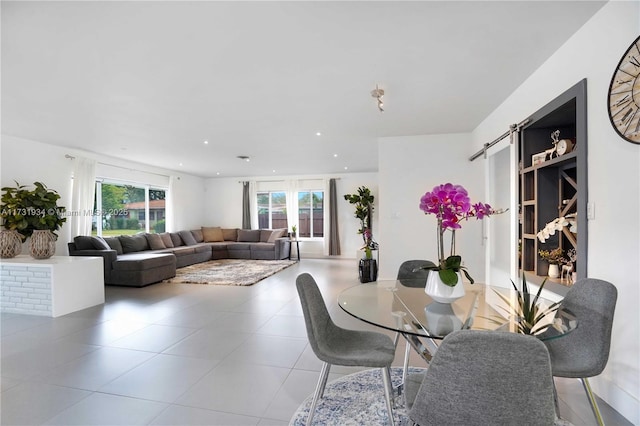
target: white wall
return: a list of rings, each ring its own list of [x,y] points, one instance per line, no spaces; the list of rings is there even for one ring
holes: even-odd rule
[[[437,262],[436,222],[434,215],[426,215],[419,209],[420,197],[437,185],[449,182],[462,185],[466,188],[473,202],[484,201],[481,197],[484,191],[484,178],[482,166],[476,162],[468,162],[471,134],[447,134],[423,136],[391,137],[379,139],[379,178],[380,198],[379,207],[380,225],[379,240],[381,245],[380,262],[380,277],[386,279],[395,279],[399,265],[405,260],[414,259],[425,259]],[[461,256],[471,275],[475,279],[482,283],[484,276],[484,249],[482,245],[482,222],[472,220],[463,224],[463,228],[456,232],[456,252]]]
[[[640,333],[640,318],[638,311],[640,300],[640,213],[640,146],[625,141],[614,132],[607,115],[607,93],[611,78],[621,56],[638,35],[640,28],[640,2],[614,1],[607,4],[498,108],[473,132],[474,151],[506,130],[509,124],[519,122],[583,78],[587,78],[588,122],[588,198],[595,206],[595,219],[588,223],[588,276],[613,282],[618,290],[618,295],[610,356],[607,367],[601,375],[592,381],[594,391],[634,424],[640,424]]]
[[[125,172],[123,176],[140,182],[157,180],[159,175],[168,176],[172,174],[178,176],[175,186],[176,224],[177,229],[199,228],[204,221],[204,212],[202,200],[204,195],[204,179],[144,165],[106,157],[99,157],[92,153],[55,146],[35,141],[2,135],[0,150],[0,186],[14,186],[16,181],[24,185],[32,185],[36,180],[44,183],[48,188],[56,190],[61,196],[58,205],[69,207],[71,203],[71,180],[73,169],[73,161],[64,157],[66,154],[96,159],[102,164],[100,169],[107,170],[111,164],[114,171]],[[73,237],[66,222],[58,232],[59,237],[56,246],[56,255],[64,255],[68,253],[67,244]],[[23,246],[23,254],[29,250]]]
[[[360,226],[359,221],[353,216],[354,210],[353,206],[343,199],[343,195],[355,193],[360,185],[370,188],[376,199],[376,206],[378,201],[378,184],[377,173],[347,173],[342,175],[320,176],[275,176],[244,178],[214,178],[206,180],[205,191],[205,218],[203,222],[206,226],[242,227],[242,186],[239,182],[246,180],[265,181],[292,179],[306,179],[337,178],[336,184],[338,203],[338,214],[339,232],[341,244],[341,257],[348,258],[355,258],[358,251],[362,244],[362,237],[356,233]],[[302,256],[313,257],[323,257],[322,243],[316,242],[301,241],[300,246]],[[373,222],[374,230],[374,239],[377,239],[378,218],[376,209],[374,212]]]

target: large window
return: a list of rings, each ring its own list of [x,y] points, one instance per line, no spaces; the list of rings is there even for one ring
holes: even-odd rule
[[[134,234],[140,232],[160,233],[165,231],[166,205],[165,207],[166,189],[151,187],[147,185],[115,183],[103,181],[97,181],[96,186],[95,214],[92,227],[92,234],[107,236],[113,235]]]
[[[299,236],[303,238],[323,238],[324,216],[324,195],[323,191],[298,191],[298,210]]]
[[[258,221],[259,229],[271,229],[288,228],[286,202],[286,192],[257,192]]]

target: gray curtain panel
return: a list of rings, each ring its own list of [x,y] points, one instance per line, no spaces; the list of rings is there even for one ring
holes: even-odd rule
[[[250,190],[249,186],[250,186],[248,181],[243,181],[243,197],[242,220],[242,229],[251,229],[251,223],[250,200]]]
[[[336,179],[330,179],[329,184],[329,207],[330,211],[329,226],[329,255],[340,255],[340,241],[338,227],[338,223],[337,204],[338,206],[336,191]]]

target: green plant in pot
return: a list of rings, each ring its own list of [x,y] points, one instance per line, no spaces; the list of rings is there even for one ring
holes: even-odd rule
[[[0,198],[1,206],[0,215],[5,229],[17,231],[24,239],[31,237],[30,247],[31,255],[36,258],[47,258],[52,256],[55,251],[56,232],[67,219],[61,215],[66,209],[62,206],[58,206],[59,194],[54,190],[48,189],[42,182],[34,182],[34,189],[31,190],[17,182],[15,187],[4,187],[0,189],[4,192]]]
[[[364,253],[365,258],[359,260],[359,273],[360,281],[364,283],[377,280],[377,260],[373,258],[373,250],[377,250],[379,246],[377,242],[374,241],[372,231],[372,214],[374,210],[374,205],[375,197],[371,194],[371,190],[361,185],[356,194],[348,194],[344,195],[344,199],[355,206],[354,216],[360,221],[360,228],[357,233],[363,236],[363,245],[361,249]]]

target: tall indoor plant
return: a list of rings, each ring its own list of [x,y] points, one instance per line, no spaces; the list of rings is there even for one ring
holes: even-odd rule
[[[364,259],[360,259],[359,264],[359,274],[361,283],[368,282],[377,280],[377,260],[373,258],[373,251],[378,249],[378,243],[374,241],[372,230],[372,216],[374,209],[374,204],[375,198],[368,187],[362,186],[357,189],[357,194],[348,194],[344,195],[344,199],[355,206],[354,216],[360,221],[360,228],[357,233],[363,236],[363,245],[361,249],[364,253]]]
[[[16,182],[16,187],[2,187],[3,194],[0,198],[2,206],[0,213],[4,228],[17,231],[24,239],[31,236],[30,247],[30,254],[36,258],[49,258],[55,253],[55,241],[58,237],[55,233],[67,219],[63,216],[66,207],[58,206],[59,195],[55,190],[49,189],[42,182],[34,182],[34,189],[30,190],[25,186]]]
[[[455,239],[455,231],[462,228],[461,223],[470,218],[482,219],[494,213],[490,205],[480,202],[472,204],[465,188],[460,185],[445,183],[437,186],[423,195],[420,200],[420,209],[426,214],[432,214],[436,216],[437,222],[437,234],[438,260],[437,265],[424,267],[430,271],[425,290],[429,294],[430,281],[435,288],[441,283],[451,289],[446,289],[441,286],[437,288],[444,295],[431,294],[436,301],[446,302],[462,296],[464,292],[462,285],[456,285],[462,281],[460,273],[464,273],[468,280],[474,284],[473,279],[462,264],[462,257],[456,254]],[[445,237],[448,230],[450,234],[450,247],[449,254],[445,257]]]

